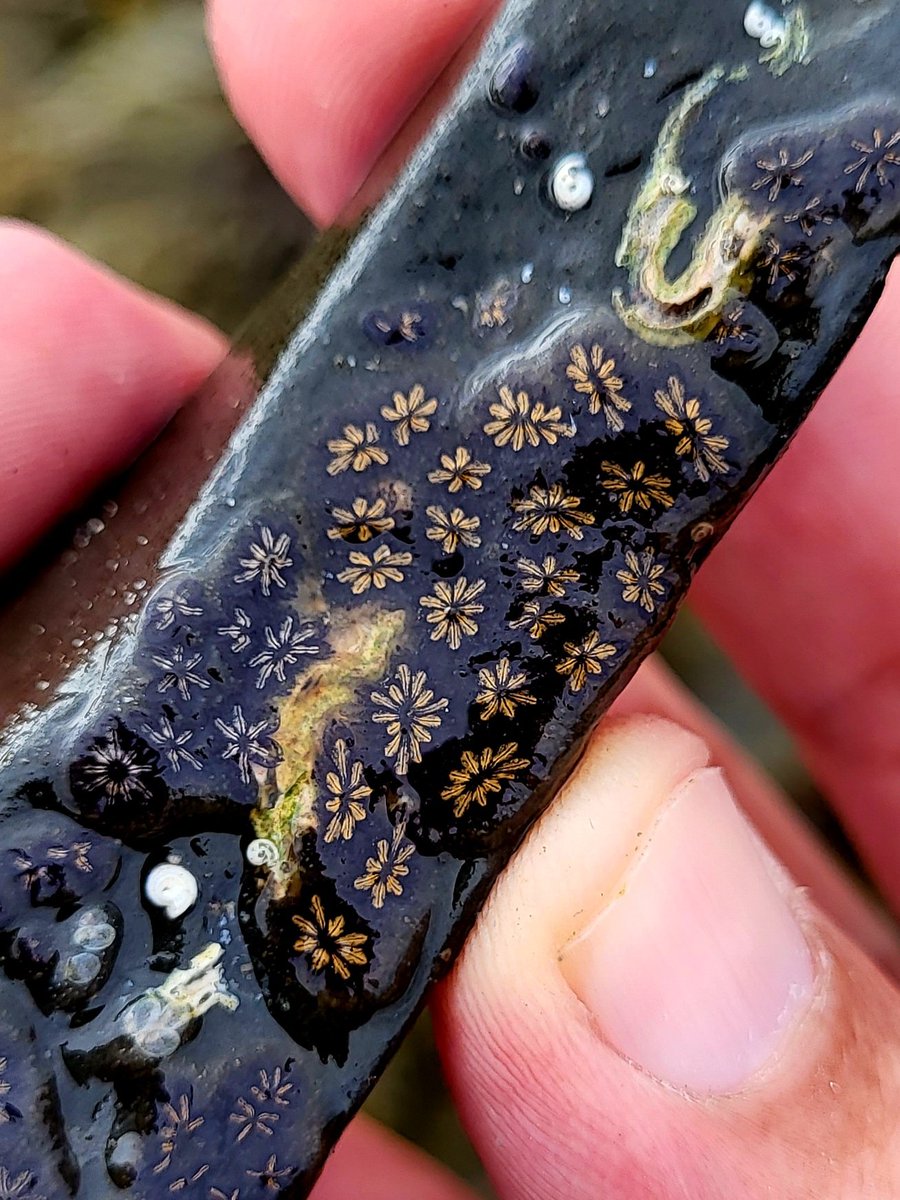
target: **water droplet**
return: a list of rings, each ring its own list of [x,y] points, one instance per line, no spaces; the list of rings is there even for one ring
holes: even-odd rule
[[[598,95],[596,106],[596,112],[598,117],[603,118],[607,116],[610,110],[611,104],[610,98],[607,93],[603,92]]]
[[[63,968],[63,977],[68,982],[80,985],[90,983],[99,974],[102,964],[98,956],[90,952],[84,952],[73,955],[67,959]]]
[[[37,681],[36,685],[36,689],[41,692],[45,691],[49,689],[50,685],[49,681],[42,679]]]
[[[492,77],[490,85],[490,98],[497,107],[507,112],[522,114],[534,107],[539,95],[535,79],[535,69],[534,56],[530,47],[520,43],[510,49],[497,66]]]
[[[84,950],[99,952],[111,946],[116,941],[116,932],[113,926],[105,921],[96,921],[96,912],[87,911],[73,936],[73,942]]]
[[[565,285],[561,285],[558,291],[558,298],[561,303],[566,305],[570,303],[572,297],[570,288]]]
[[[97,535],[103,532],[105,528],[105,524],[103,520],[95,517],[88,520],[85,524],[85,530],[90,536]]]
[[[523,284],[529,284],[532,280],[534,276],[534,263],[528,262],[523,265],[521,272],[521,280]]]
[[[520,151],[525,158],[534,161],[544,161],[548,159],[552,151],[552,144],[547,134],[534,130],[525,135],[520,144]]]
[[[181,1043],[180,1033],[176,1029],[166,1026],[157,1026],[137,1030],[134,1036],[136,1042],[147,1055],[153,1058],[167,1058],[178,1049]]]
[[[119,1136],[112,1145],[107,1158],[107,1169],[113,1182],[120,1188],[129,1188],[135,1181],[141,1158],[142,1140],[138,1132],[130,1131]]]
[[[643,69],[643,77],[646,79],[652,78],[657,72],[657,60],[650,58],[645,61]]]

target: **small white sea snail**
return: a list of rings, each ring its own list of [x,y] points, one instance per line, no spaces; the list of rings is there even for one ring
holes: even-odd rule
[[[277,848],[274,842],[267,838],[257,838],[250,842],[246,849],[246,859],[251,866],[273,868],[277,865],[279,857]]]
[[[164,910],[166,917],[170,920],[176,920],[190,910],[196,902],[199,894],[199,888],[196,878],[183,866],[170,862],[164,862],[153,867],[147,876],[144,887],[144,892],[148,901],[155,906]]]
[[[594,176],[587,163],[585,156],[580,153],[571,153],[566,155],[557,162],[551,173],[548,186],[551,199],[562,210],[568,212],[578,211],[587,206],[593,195],[595,183]]]
[[[745,32],[752,38],[758,41],[763,49],[773,49],[785,40],[787,27],[784,19],[776,12],[761,0],[751,0],[744,14],[743,24]]]

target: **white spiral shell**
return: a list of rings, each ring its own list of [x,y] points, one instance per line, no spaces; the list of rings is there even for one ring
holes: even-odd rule
[[[745,32],[752,38],[758,41],[763,49],[770,49],[776,47],[785,40],[787,31],[786,22],[782,16],[760,0],[751,0],[744,14],[743,24]]]
[[[163,909],[170,920],[176,920],[190,910],[196,902],[199,894],[199,888],[196,878],[184,867],[175,863],[165,862],[152,868],[145,881],[144,890],[147,900],[155,906]]]
[[[571,153],[561,158],[554,167],[549,180],[549,190],[552,200],[562,211],[571,212],[583,209],[591,200],[595,185],[594,176],[587,163],[585,156],[580,153]]]
[[[250,842],[246,849],[246,857],[249,865],[256,866],[274,867],[278,862],[279,857],[277,848],[274,842],[267,838],[257,838]]]

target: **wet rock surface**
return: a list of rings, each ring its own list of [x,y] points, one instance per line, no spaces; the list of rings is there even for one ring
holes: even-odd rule
[[[637,5],[615,26],[602,5],[571,3],[564,23],[545,6],[511,5],[447,118],[355,246],[282,356],[207,487],[182,489],[195,504],[139,589],[106,596],[104,633],[62,682],[28,695],[4,734],[0,868],[0,1196],[196,1196],[215,1200],[305,1194],[327,1150],[463,937],[494,876],[571,765],[586,732],[662,632],[703,556],[798,425],[873,302],[899,238],[900,106],[885,45],[900,43],[898,17],[823,0],[774,14]],[[110,520],[21,600],[51,640],[64,620],[40,597],[69,590],[86,600],[83,563],[137,540],[148,502],[128,493]]]

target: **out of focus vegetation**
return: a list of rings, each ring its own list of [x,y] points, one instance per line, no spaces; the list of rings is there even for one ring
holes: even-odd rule
[[[123,274],[201,312],[228,331],[235,328],[311,240],[311,229],[273,180],[226,109],[204,41],[202,0],[0,0],[0,212],[38,222]],[[826,818],[782,728],[737,679],[694,621],[684,617],[666,642],[666,652],[673,665],[817,820]],[[440,1078],[427,1022],[421,1023],[375,1092],[369,1108],[483,1188],[482,1172],[460,1129]]]
[[[204,40],[200,0],[1,0],[0,5],[0,211],[41,223],[124,274],[194,308],[230,330],[268,290],[271,282],[310,240],[310,227],[272,179],[227,110]]]

